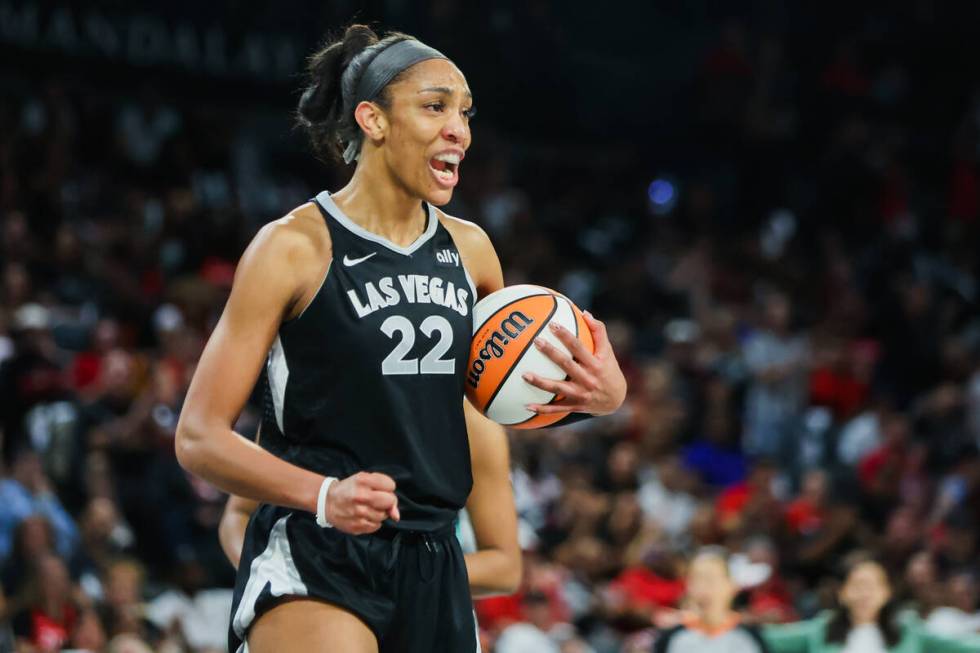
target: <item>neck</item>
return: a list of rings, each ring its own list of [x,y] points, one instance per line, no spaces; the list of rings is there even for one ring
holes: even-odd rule
[[[420,198],[413,195],[392,176],[381,160],[375,160],[367,152],[361,151],[368,158],[360,161],[349,183],[342,189],[332,195],[333,200],[342,211],[361,227],[402,246],[412,243],[425,229],[426,219]]]
[[[852,611],[850,614],[852,626],[855,627],[870,624],[875,624],[877,621],[877,614],[859,613]]]
[[[725,624],[731,617],[731,611],[727,608],[721,608],[707,609],[702,612],[700,616],[701,622],[706,627],[713,629]]]
[[[45,597],[41,603],[43,612],[53,619],[60,620],[62,617],[63,604],[59,600],[48,597]]]

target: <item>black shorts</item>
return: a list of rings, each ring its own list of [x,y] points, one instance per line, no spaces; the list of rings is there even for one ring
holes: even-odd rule
[[[335,604],[355,614],[367,624],[378,639],[380,653],[471,653],[479,651],[475,620],[463,554],[451,523],[430,533],[399,530],[385,526],[374,534],[353,536],[331,528],[319,528],[313,514],[262,504],[249,521],[236,581],[229,633],[229,651],[245,653],[247,631],[260,615],[288,597],[308,597]]]

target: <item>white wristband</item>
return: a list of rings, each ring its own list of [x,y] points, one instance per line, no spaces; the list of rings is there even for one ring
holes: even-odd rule
[[[316,523],[323,528],[331,528],[334,526],[327,520],[326,513],[326,502],[328,491],[333,482],[339,480],[335,477],[325,477],[320,488],[317,501],[316,518]]]

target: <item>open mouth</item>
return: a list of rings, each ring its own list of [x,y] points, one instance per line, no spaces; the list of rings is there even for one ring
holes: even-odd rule
[[[429,166],[433,173],[437,181],[446,186],[454,186],[458,181],[458,171],[460,160],[460,155],[453,153],[441,153],[429,160]]]

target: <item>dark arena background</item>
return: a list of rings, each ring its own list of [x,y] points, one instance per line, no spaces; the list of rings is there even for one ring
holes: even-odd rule
[[[843,611],[845,567],[859,555],[876,560],[887,575],[890,604],[912,651],[969,651],[980,631],[980,285],[980,2],[588,2],[575,0],[240,2],[0,2],[0,603],[0,651],[223,652],[235,573],[218,544],[217,527],[227,496],[177,465],[174,431],[196,360],[225,303],[239,256],[258,229],[324,189],[341,188],[350,170],[317,161],[293,119],[306,55],[352,21],[411,33],[454,58],[476,96],[473,142],[448,212],[481,224],[500,254],[507,284],[534,283],[558,289],[605,321],[630,389],[618,413],[560,428],[509,434],[525,574],[517,594],[476,601],[483,651],[502,653],[648,651],[693,609],[686,587],[692,554],[708,544],[727,547],[735,611],[759,630]],[[260,413],[258,388],[235,428],[254,437]],[[815,652],[826,648],[799,648],[763,637],[769,650]],[[708,651],[676,639],[663,651]],[[887,651],[861,644],[855,635],[847,653]]]

